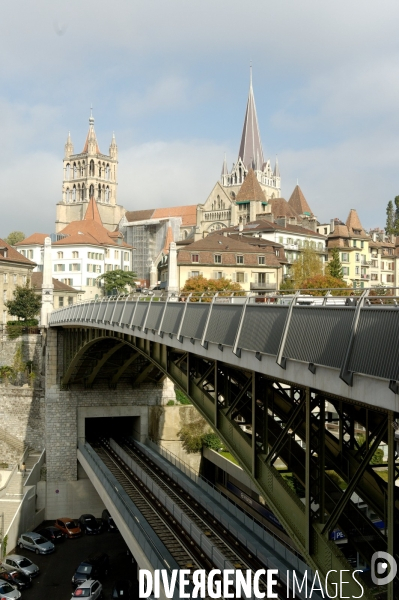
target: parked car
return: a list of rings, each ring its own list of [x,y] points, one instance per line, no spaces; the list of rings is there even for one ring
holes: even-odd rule
[[[20,590],[25,589],[31,587],[31,576],[26,575],[22,572],[15,569],[9,570],[1,566],[0,571],[0,579],[6,581],[15,587]]]
[[[72,595],[72,598],[85,598],[89,600],[95,600],[103,596],[102,587],[101,582],[94,580],[88,580],[77,588]]]
[[[55,527],[56,526],[50,526],[42,529],[38,532],[39,534],[48,540],[55,544],[55,543],[63,541],[65,538],[63,534],[60,529]]]
[[[0,598],[6,600],[10,599],[15,600],[21,598],[21,593],[16,588],[11,585],[7,581],[3,580],[0,579]]]
[[[7,570],[15,569],[23,573],[28,576],[33,577],[39,575],[40,571],[38,566],[33,563],[27,558],[23,556],[13,554],[5,557],[2,564]]]
[[[78,523],[74,520],[69,518],[60,518],[55,521],[55,527],[59,529],[63,533],[65,537],[72,538],[79,537],[82,533]]]
[[[87,580],[100,578],[101,579],[108,574],[109,566],[109,558],[107,554],[103,553],[98,553],[90,556],[78,566],[72,578],[72,585],[79,586]]]
[[[114,583],[112,590],[111,596],[109,597],[113,600],[116,599],[133,600],[133,585],[131,581],[127,579],[123,579],[118,581]]]
[[[17,544],[21,550],[22,549],[25,548],[35,552],[37,554],[47,554],[52,553],[55,549],[54,544],[39,534],[35,532],[28,532],[20,535],[18,539]]]
[[[105,527],[108,531],[118,531],[118,529],[114,521],[113,517],[112,517],[107,509],[104,509],[102,513],[102,517]]]
[[[103,526],[102,522],[98,521],[93,515],[89,514],[83,514],[79,519],[79,525],[82,531],[83,532],[89,535],[93,535],[98,534],[102,532]]]

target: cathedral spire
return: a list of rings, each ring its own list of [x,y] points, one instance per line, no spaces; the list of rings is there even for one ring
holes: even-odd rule
[[[112,140],[109,149],[109,153],[111,157],[115,158],[117,154],[118,150],[117,143],[116,145],[115,133],[113,132]]]
[[[89,129],[83,151],[83,153],[96,154],[100,154],[100,152],[94,128],[94,118],[92,112],[92,105],[90,109],[89,125]]]
[[[273,172],[274,177],[276,177],[280,178],[280,174],[279,167],[278,158],[276,154],[275,166],[274,169],[274,174]]]
[[[74,153],[74,150],[71,138],[70,132],[68,132],[68,135],[67,140],[65,146],[65,158],[67,158]]]
[[[241,158],[244,164],[248,169],[253,167],[258,162],[258,168],[262,168],[264,161],[262,146],[259,130],[252,83],[252,64],[250,70],[250,85],[246,111],[245,117],[239,152],[239,158]]]

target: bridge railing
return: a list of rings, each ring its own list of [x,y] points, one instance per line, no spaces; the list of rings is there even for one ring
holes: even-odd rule
[[[50,326],[72,324],[110,328],[116,328],[142,336],[150,332],[161,337],[167,335],[181,342],[186,339],[207,349],[209,344],[217,344],[220,350],[228,347],[239,357],[242,351],[253,352],[259,361],[263,355],[275,356],[278,364],[285,369],[287,360],[299,361],[307,364],[313,374],[319,365],[339,370],[341,378],[350,386],[355,372],[389,380],[391,389],[397,393],[399,376],[399,296],[395,295],[398,288],[390,288],[377,295],[376,290],[340,289],[329,290],[325,293],[318,290],[298,290],[293,294],[274,294],[263,296],[247,291],[188,294],[162,293],[158,296],[138,294],[105,297],[101,299],[84,302],[54,311],[50,318]]]

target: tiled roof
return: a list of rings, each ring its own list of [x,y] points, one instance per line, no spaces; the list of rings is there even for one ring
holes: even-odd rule
[[[334,231],[329,234],[328,238],[339,238],[337,237],[344,238],[349,238],[349,231],[347,226],[345,225],[335,225]]]
[[[43,245],[44,243],[44,239],[50,235],[48,234],[38,233],[34,233],[26,238],[22,241],[15,244],[15,246],[36,245]]]
[[[128,211],[124,214],[128,222],[134,222],[153,219],[164,219],[172,217],[182,217],[182,226],[194,226],[196,223],[196,217],[197,205],[188,205],[184,206],[179,206],[163,208],[149,209],[134,211]]]
[[[280,225],[274,222],[269,221],[265,219],[260,219],[255,221],[245,224],[243,228],[244,233],[256,232],[265,231],[263,232],[278,231],[290,233],[295,233],[308,236],[317,237],[323,239],[327,237],[314,231],[297,225],[291,225],[287,224],[286,226]],[[238,226],[234,226],[223,230],[224,231],[231,231],[238,232]]]
[[[266,202],[266,198],[257,179],[256,174],[251,167],[236,197],[236,202],[240,202],[257,201]]]
[[[299,215],[306,213],[313,215],[313,213],[310,208],[305,197],[304,196],[299,186],[300,185],[296,185],[292,194],[288,202],[290,205],[296,212]]]
[[[94,221],[99,224],[102,225],[102,221],[99,212],[97,204],[93,197],[92,197],[89,202],[84,218],[84,220],[89,220]]]
[[[268,201],[271,207],[271,212],[275,218],[284,217],[298,217],[298,214],[288,202],[283,198],[275,198]]]
[[[356,210],[355,209],[351,209],[348,216],[346,223],[350,236],[356,237],[363,237],[368,238],[370,237],[363,228]]]
[[[59,279],[52,278],[52,282],[54,286],[54,291],[63,291],[71,293],[79,293],[80,291],[58,280]],[[31,284],[33,288],[40,289],[42,285],[43,281],[43,272],[33,272],[30,277],[31,279]]]
[[[147,220],[153,218],[153,214],[155,210],[156,209],[144,209],[146,210],[131,211],[127,211],[124,215],[128,222],[133,222]]]
[[[6,242],[0,238],[0,261],[5,262],[18,263],[33,267],[37,264],[28,259]],[[3,254],[5,248],[7,250],[7,254],[6,258]]]

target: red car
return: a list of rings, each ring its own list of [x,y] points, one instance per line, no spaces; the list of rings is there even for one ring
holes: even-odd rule
[[[66,518],[61,518],[56,520],[54,526],[59,529],[64,533],[65,537],[73,538],[80,537],[82,533],[81,529],[78,523],[74,519]]]

